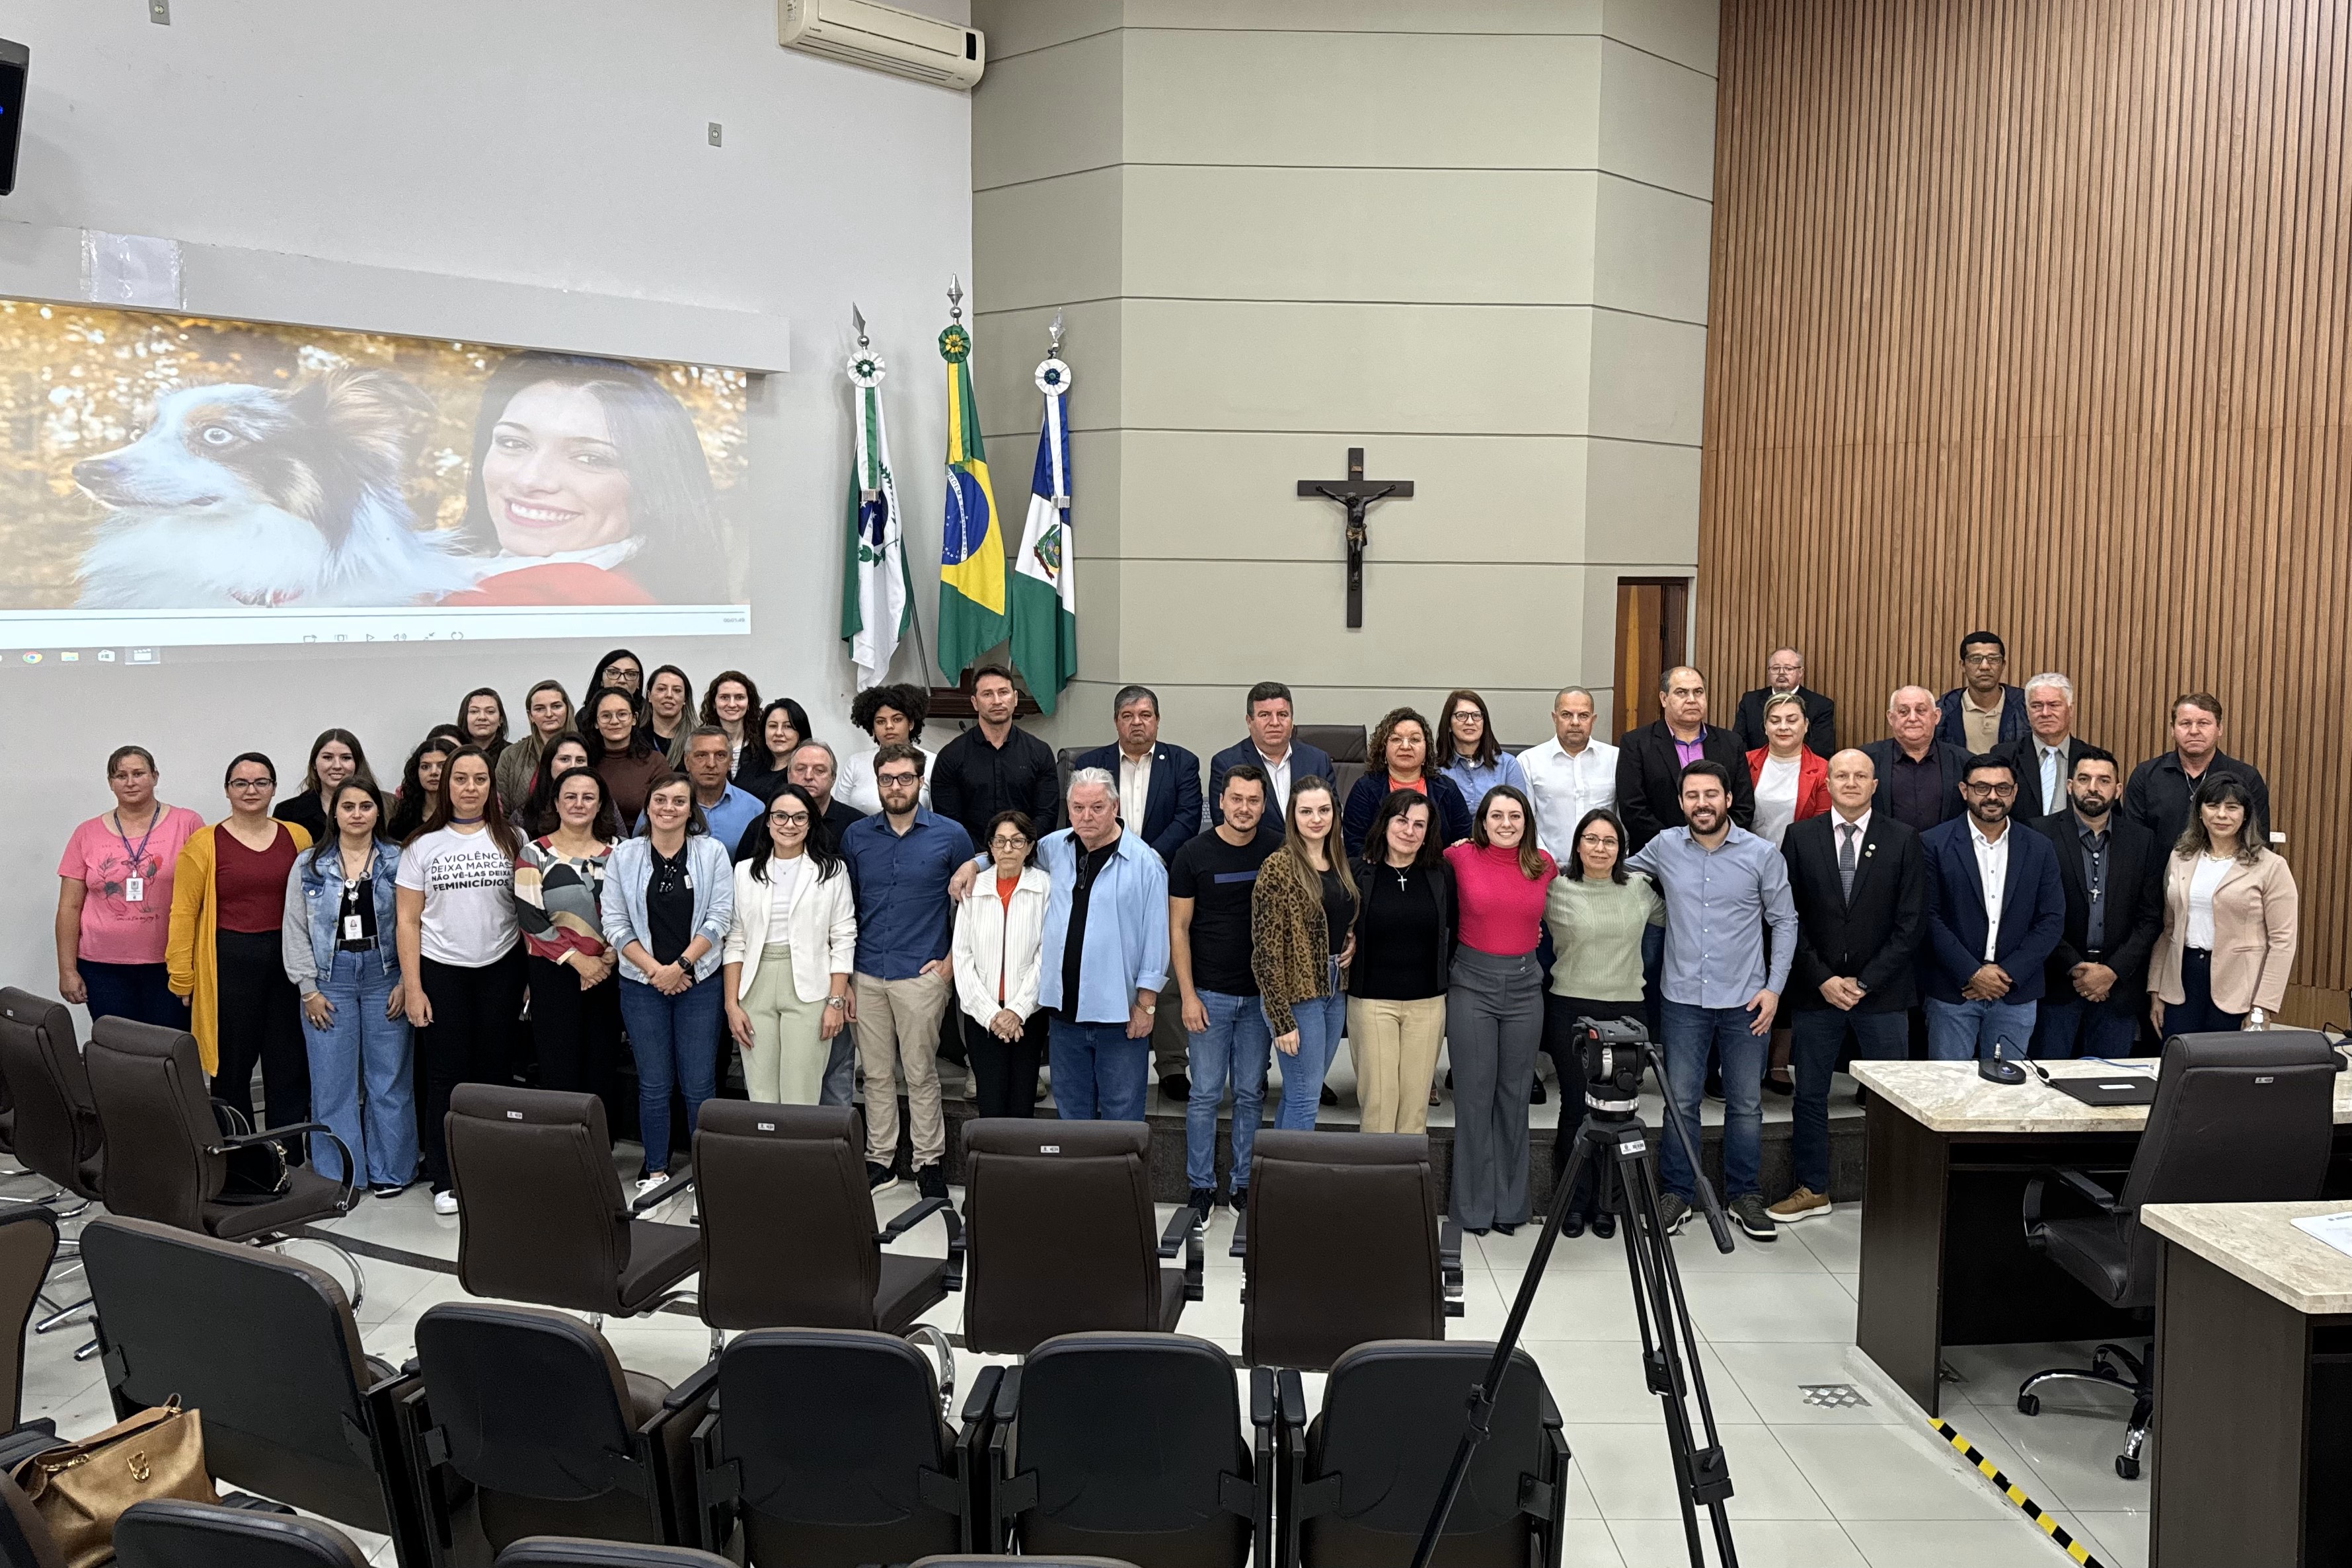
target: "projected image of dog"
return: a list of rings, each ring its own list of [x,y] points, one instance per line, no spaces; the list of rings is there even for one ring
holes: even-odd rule
[[[397,375],[375,370],[337,368],[288,392],[236,383],[184,388],[159,398],[147,428],[130,445],[73,465],[73,480],[109,511],[79,563],[80,605],[94,608],[206,608],[228,606],[395,606],[418,602],[468,585],[473,574],[436,536],[417,530],[401,484],[433,406],[422,392]]]

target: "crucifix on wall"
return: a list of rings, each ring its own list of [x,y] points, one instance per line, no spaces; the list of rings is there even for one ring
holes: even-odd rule
[[[1364,476],[1364,448],[1348,448],[1347,478],[1337,481],[1302,479],[1297,482],[1297,495],[1302,497],[1321,497],[1339,503],[1346,513],[1345,541],[1347,555],[1347,626],[1353,630],[1361,628],[1363,553],[1368,541],[1366,514],[1371,503],[1387,498],[1411,498],[1414,493],[1413,481],[1367,481]]]

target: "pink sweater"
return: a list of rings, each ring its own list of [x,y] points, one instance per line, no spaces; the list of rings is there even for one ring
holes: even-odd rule
[[[1542,871],[1531,881],[1520,872],[1517,850],[1462,842],[1444,851],[1456,883],[1459,937],[1463,945],[1493,956],[1508,956],[1531,953],[1539,942],[1549,886],[1557,871],[1550,854],[1538,851]]]

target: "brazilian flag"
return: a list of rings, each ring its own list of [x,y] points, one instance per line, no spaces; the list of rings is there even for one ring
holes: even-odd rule
[[[970,375],[971,338],[966,329],[959,323],[949,326],[938,339],[948,376],[947,482],[943,522],[938,623],[940,667],[951,685],[985,651],[1004,641],[1008,633],[1005,553],[984,456],[983,440]]]

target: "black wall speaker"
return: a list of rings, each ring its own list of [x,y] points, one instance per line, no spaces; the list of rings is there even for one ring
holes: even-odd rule
[[[20,43],[0,40],[0,195],[12,194],[16,184],[29,65],[29,47]]]

